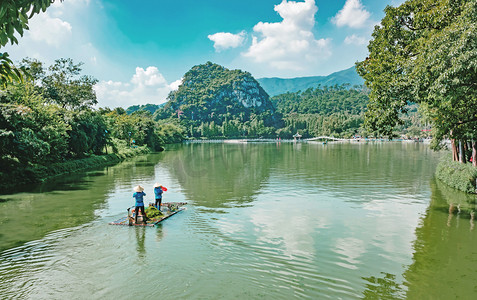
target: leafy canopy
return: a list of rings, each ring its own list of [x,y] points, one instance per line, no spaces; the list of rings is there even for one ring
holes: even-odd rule
[[[401,116],[406,112],[409,102],[419,103],[432,124],[435,140],[440,142],[446,135],[456,138],[461,138],[476,130],[477,116],[477,0],[409,0],[396,8],[388,6],[385,10],[386,15],[373,32],[373,38],[368,46],[370,56],[357,64],[358,73],[365,78],[366,84],[371,90],[365,124],[368,128],[381,134],[391,136],[395,126],[402,123]]]
[[[28,20],[41,11],[45,12],[47,8],[55,1],[53,0],[2,0],[0,7],[0,48],[5,46],[9,42],[12,44],[18,44],[17,33],[22,37],[25,30],[28,30]],[[23,81],[23,77],[22,72],[14,66],[7,52],[3,53],[0,53],[0,87],[5,88],[10,83]]]

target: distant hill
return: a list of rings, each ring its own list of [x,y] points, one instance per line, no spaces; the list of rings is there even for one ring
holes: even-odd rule
[[[324,86],[330,86],[346,84],[355,85],[364,85],[364,80],[357,73],[354,66],[351,68],[333,73],[327,76],[300,77],[287,79],[279,78],[263,78],[257,79],[263,89],[271,96],[273,96],[288,92],[292,92],[303,91],[309,88],[314,88],[319,85]]]
[[[137,111],[148,111],[152,114],[154,114],[156,110],[164,106],[165,104],[164,102],[163,104],[157,105],[153,104],[137,105],[130,106],[126,109],[126,113],[129,114],[131,114]]]
[[[222,122],[228,118],[236,118],[243,122],[248,121],[252,113],[259,114],[266,112],[273,114],[274,108],[269,98],[269,96],[250,73],[239,70],[231,70],[219,65],[208,62],[205,64],[195,66],[184,75],[183,80],[177,91],[173,92],[169,95],[167,104],[160,110],[156,113],[156,117],[161,119],[173,116],[175,115],[182,120],[189,120],[195,122],[209,122],[213,121],[217,124],[222,124]]]

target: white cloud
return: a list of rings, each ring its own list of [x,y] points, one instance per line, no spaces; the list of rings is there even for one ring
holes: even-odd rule
[[[171,90],[175,91],[173,90],[177,90],[182,83],[183,81],[183,79],[178,79],[180,80],[177,80],[173,82],[169,85],[171,89]]]
[[[150,66],[145,69],[137,67],[135,73],[129,82],[102,81],[95,85],[95,89],[98,100],[98,106],[111,108],[120,107],[126,108],[132,105],[153,104],[160,104],[166,101],[166,98],[169,92],[173,90],[174,86],[178,85],[176,81],[169,85],[163,76],[156,67]]]
[[[364,27],[366,23],[370,16],[370,13],[365,9],[360,0],[347,0],[344,6],[331,21],[339,27],[348,26],[354,28]]]
[[[91,13],[90,9],[95,9],[88,7],[89,0],[70,0],[62,2],[56,1],[48,8],[46,12],[41,12],[33,17],[29,21],[29,30],[25,31],[24,37],[19,38],[19,45],[7,45],[3,50],[9,52],[14,61],[19,61],[25,57],[35,58],[43,62],[45,67],[53,64],[55,60],[62,57],[67,58],[72,58],[75,63],[84,62],[83,69],[84,74],[92,75],[96,77],[100,73],[107,69],[104,65],[105,56],[93,45],[89,39],[88,28],[84,23],[84,15]]]
[[[237,34],[234,34],[226,32],[219,32],[208,36],[209,39],[214,42],[214,48],[218,51],[224,50],[230,48],[235,48],[240,46],[243,44],[245,37],[245,31],[243,31]]]
[[[275,5],[274,10],[284,19],[280,22],[275,23],[261,22],[255,25],[253,29],[260,37],[253,36],[251,46],[243,55],[254,60],[255,62],[267,64],[273,68],[281,70],[302,70],[313,68],[319,61],[327,58],[331,55],[330,46],[330,39],[315,39],[312,32],[315,22],[314,15],[318,10],[314,0],[305,0],[305,2],[297,2],[284,0],[281,4]]]
[[[131,83],[139,87],[146,87],[163,86],[168,84],[162,74],[160,73],[156,67],[150,66],[145,69],[138,67],[136,68],[136,72],[131,79]]]
[[[54,18],[49,15],[48,12],[46,12],[35,16],[30,22],[29,27],[31,29],[27,31],[32,40],[39,42],[44,42],[51,46],[60,47],[65,41],[71,37],[72,30],[72,26],[68,22],[64,21],[59,18]]]
[[[346,37],[344,41],[345,44],[352,45],[350,44],[358,45],[362,45],[366,44],[367,40],[364,37],[353,34],[354,35],[348,36]]]

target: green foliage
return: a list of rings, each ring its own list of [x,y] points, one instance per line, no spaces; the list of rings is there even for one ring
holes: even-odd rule
[[[370,53],[367,59],[357,64],[358,73],[365,78],[366,84],[371,90],[365,124],[371,130],[392,137],[395,126],[403,123],[400,117],[405,113],[409,102],[419,103],[433,127],[433,138],[439,141],[446,137],[464,139],[476,133],[477,121],[477,90],[475,84],[477,77],[477,8],[475,0],[458,1],[448,0],[408,0],[398,7],[389,7],[385,9],[386,15],[379,26],[375,27],[372,39],[368,47]]]
[[[177,143],[181,142],[184,138],[184,130],[180,127],[176,125],[169,123],[165,123],[167,124],[159,124],[157,127],[157,132],[163,144],[168,144]]]
[[[153,218],[161,218],[163,215],[163,213],[157,209],[157,208],[153,206],[150,206],[146,208],[145,211],[147,217],[152,219]]]
[[[48,100],[65,108],[74,109],[79,109],[90,108],[97,103],[96,96],[93,86],[98,82],[97,79],[87,75],[80,76],[82,63],[74,64],[72,59],[57,59],[53,65],[48,68],[49,72],[42,80],[42,85],[44,89],[44,95]]]
[[[469,193],[475,193],[476,190],[477,168],[472,166],[470,163],[464,164],[447,159],[439,162],[436,170],[436,174],[437,178],[441,180],[448,185],[456,189]]]
[[[114,109],[116,110],[108,111],[104,110],[103,113],[106,119],[107,126],[110,130],[111,137],[127,141],[130,146],[145,145],[155,151],[159,151],[163,150],[163,145],[169,143],[176,143],[183,140],[182,129],[173,125],[160,125],[154,121],[150,112],[146,111],[138,111],[130,115],[127,114],[120,110]]]
[[[10,170],[0,169],[0,190],[5,191],[13,185],[17,185],[36,184],[50,178],[79,171],[96,168],[103,166],[116,164],[127,158],[142,154],[146,154],[151,151],[145,147],[132,148],[128,147],[126,151],[120,151],[120,153],[97,156],[93,156],[86,158],[54,163],[47,166],[43,165],[28,166],[26,167],[22,164],[17,163],[14,168]]]
[[[283,138],[291,138],[297,131],[305,138],[324,135],[349,138],[357,134],[362,134],[361,126],[363,122],[363,116],[368,98],[368,90],[358,87],[349,89],[344,86],[320,87],[313,89],[311,88],[303,92],[289,93],[284,94],[273,97],[272,100],[278,111],[283,114],[284,126],[277,131],[277,135]]]
[[[1,88],[5,89],[8,85],[14,82],[23,82],[24,78],[22,72],[23,71],[24,73],[24,69],[21,68],[19,69],[14,66],[12,61],[9,59],[9,55],[5,52],[6,53],[0,53],[0,88]]]
[[[29,85],[20,85],[18,86],[11,86],[0,95],[0,126],[4,133],[1,138],[3,147],[0,151],[0,160],[7,161],[13,159],[17,159],[27,164],[30,162],[38,163],[50,161],[63,157],[66,153],[68,143],[67,132],[70,128],[64,121],[60,114],[65,112],[58,107],[54,106],[43,106],[44,99]]]
[[[69,149],[71,154],[75,157],[81,157],[90,154],[101,154],[107,143],[107,136],[108,130],[103,116],[99,112],[88,110],[85,110],[77,112],[68,112],[65,118],[71,129],[68,133],[69,135]]]
[[[354,115],[363,113],[366,109],[366,105],[369,99],[367,90],[361,87],[348,89],[344,86],[323,87],[319,86],[317,87],[308,89],[303,92],[287,93],[273,97],[271,100],[276,107],[278,111],[284,114],[296,113],[303,114],[307,114],[330,115],[334,113],[345,113]]]
[[[279,115],[275,114],[275,110],[266,93],[249,73],[238,70],[229,70],[219,65],[208,62],[194,67],[184,75],[183,82],[177,91],[171,93],[168,98],[169,102],[162,108],[156,111],[154,115],[155,120],[168,119],[176,119],[185,130],[187,135],[191,137],[240,136],[245,136],[261,134],[272,135],[280,122]],[[260,133],[256,133],[250,126],[258,127]]]
[[[18,41],[15,35],[15,31],[23,37],[24,30],[28,30],[28,19],[41,11],[45,12],[47,7],[48,7],[55,1],[47,0],[2,0],[0,8],[0,47],[5,46],[10,41],[13,46],[14,43],[18,45]]]
[[[94,110],[91,106],[96,100],[92,86],[94,81],[82,81],[80,64],[76,65],[69,59],[58,60],[46,73],[42,63],[36,60],[24,59],[21,64],[33,74],[25,83],[13,83],[0,92],[0,167],[4,181],[12,173],[12,178],[25,177],[26,182],[38,182],[39,178],[44,178],[56,173],[44,170],[58,162],[66,162],[85,157],[101,156],[109,149],[118,156],[130,156],[149,149],[160,151],[165,143],[182,141],[182,128],[174,125],[159,124],[153,120],[151,113],[146,110],[138,111],[128,116],[123,108]],[[68,165],[72,172],[82,166]],[[56,90],[55,97],[52,96],[52,90]]]
[[[22,37],[25,30],[28,30],[28,20],[41,11],[45,12],[46,10],[54,1],[50,0],[2,0],[0,7],[0,48],[5,46],[9,42],[12,44],[18,44],[18,40],[15,36],[17,32]],[[25,70],[24,68],[17,69],[8,57],[8,53],[0,53],[0,86],[5,89],[8,84],[16,82],[23,82],[23,74]]]
[[[127,114],[131,114],[135,112],[139,112],[144,111],[151,112],[149,113],[153,114],[162,106],[158,105],[151,104],[147,104],[145,105],[134,105],[127,108],[126,111]]]

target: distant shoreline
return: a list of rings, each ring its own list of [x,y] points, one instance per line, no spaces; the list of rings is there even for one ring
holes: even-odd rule
[[[419,140],[407,139],[368,139],[361,138],[353,139],[349,139],[329,140],[325,139],[321,140],[301,139],[297,140],[291,139],[269,139],[263,138],[249,139],[243,138],[245,139],[198,139],[184,140],[183,143],[218,143],[235,144],[258,143],[281,143],[279,142],[288,143],[322,143],[326,141],[328,143],[357,143],[380,142],[394,142],[417,143],[430,144],[431,139],[423,139]]]

